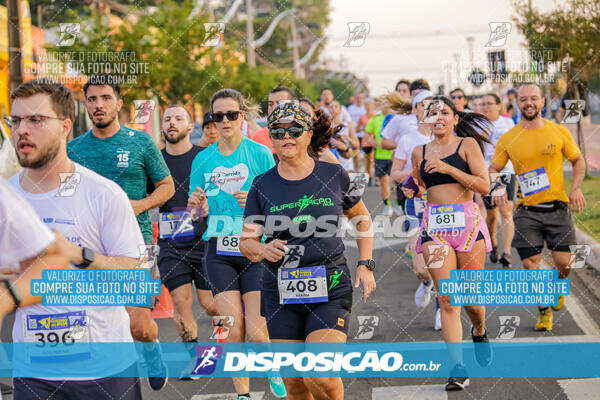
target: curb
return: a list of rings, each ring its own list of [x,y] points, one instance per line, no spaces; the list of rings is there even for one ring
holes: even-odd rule
[[[600,273],[600,244],[590,236],[582,231],[578,228],[576,228],[576,235],[577,243],[580,244],[590,245],[591,251],[586,261],[588,265]]]

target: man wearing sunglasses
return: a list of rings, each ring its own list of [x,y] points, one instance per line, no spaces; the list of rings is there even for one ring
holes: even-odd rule
[[[117,183],[127,194],[138,221],[148,251],[153,251],[154,245],[151,220],[148,211],[166,202],[174,193],[174,184],[169,170],[156,144],[148,134],[119,125],[118,114],[124,102],[120,97],[120,87],[116,76],[103,74],[92,75],[84,87],[87,112],[93,124],[92,129],[67,144],[68,158]],[[131,322],[131,329],[134,339],[145,343],[145,357],[150,369],[149,385],[155,390],[160,390],[166,385],[167,377],[166,365],[162,361],[161,351],[158,342],[158,327],[151,317],[152,303],[148,308],[134,307],[127,307]],[[159,276],[154,256],[150,263],[151,273],[154,279]],[[148,177],[156,188],[151,194],[147,194]]]

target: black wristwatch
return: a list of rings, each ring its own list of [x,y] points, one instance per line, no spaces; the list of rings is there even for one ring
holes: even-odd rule
[[[87,268],[90,264],[94,262],[95,256],[94,251],[86,247],[82,247],[82,254],[83,262],[80,264],[74,266],[81,269],[83,269]]]
[[[372,259],[368,259],[366,260],[359,260],[358,262],[358,266],[364,265],[365,266],[366,266],[369,271],[373,271],[375,269],[376,265],[374,260]]]

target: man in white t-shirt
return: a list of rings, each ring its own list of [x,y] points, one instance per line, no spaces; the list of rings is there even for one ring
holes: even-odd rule
[[[516,177],[514,168],[510,159],[504,169],[497,175],[491,177],[492,192],[501,190],[506,192],[508,202],[498,207],[494,204],[492,196],[483,196],[484,205],[487,210],[486,221],[492,242],[492,252],[490,252],[490,261],[494,263],[500,262],[506,269],[511,266],[510,256],[511,252],[511,245],[514,234],[513,208],[516,190]],[[501,136],[515,126],[511,118],[500,116],[501,106],[501,99],[496,94],[490,93],[481,98],[482,113],[489,119],[493,126],[489,136],[490,144],[485,143],[485,157],[486,163],[489,167],[497,143]],[[498,222],[498,210],[502,221],[501,232],[503,244],[502,254],[498,254],[497,228]]]
[[[10,183],[30,204],[47,226],[55,229],[58,244],[67,253],[72,269],[97,268],[133,268],[138,264],[143,238],[133,210],[126,194],[117,184],[70,160],[66,151],[66,140],[71,130],[74,117],[74,100],[71,91],[60,83],[40,79],[21,84],[11,95],[11,115],[9,119],[19,162],[25,170],[9,179]],[[49,348],[33,354],[15,354],[15,376],[20,376],[19,369],[40,378],[14,378],[14,400],[49,397],[142,399],[139,378],[113,377],[119,374],[130,376],[130,368],[136,368],[137,355],[134,346],[126,347],[118,354],[106,354],[85,343],[111,342],[132,343],[129,316],[124,306],[85,306],[75,304],[67,306],[49,306],[39,305],[18,309],[13,330],[13,342],[51,343],[51,336],[61,341],[82,343],[70,354],[58,356]],[[49,369],[61,378],[43,377]],[[71,321],[79,328],[76,336],[73,332]],[[79,374],[85,370],[84,378]]]
[[[0,176],[0,331],[3,318],[20,306],[26,306],[39,303],[40,296],[31,296],[30,285],[32,279],[41,279],[42,270],[46,268],[68,268],[68,259],[56,243],[55,235],[44,225],[31,206]],[[2,390],[12,394],[12,387],[2,383]]]

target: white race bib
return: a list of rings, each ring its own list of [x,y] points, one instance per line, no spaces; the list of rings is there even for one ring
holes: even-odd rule
[[[194,226],[191,218],[186,211],[178,211],[176,212],[160,213],[159,225],[160,239],[175,239],[189,238],[194,236]]]
[[[528,196],[550,188],[550,184],[549,179],[544,167],[542,167],[537,169],[518,175],[519,182],[523,196]]]
[[[26,360],[31,363],[40,362],[60,362],[87,359],[91,357],[89,345],[89,320],[85,310],[55,314],[51,314],[37,315],[27,314],[24,321],[24,341],[30,343],[36,343],[35,348],[27,346]],[[77,343],[88,343],[86,346],[78,346],[76,351],[65,353],[65,346],[56,346],[60,343],[66,345]]]
[[[465,230],[465,220],[464,205],[460,204],[450,204],[446,205],[432,206],[429,211],[428,226],[428,232],[439,232],[461,230]]]
[[[280,304],[292,304],[311,303],[328,302],[328,294],[326,276],[326,266],[318,266],[298,268],[280,268],[278,272],[278,284],[280,299]]]
[[[217,237],[217,249],[216,254],[220,255],[235,256],[244,256],[240,253],[239,249],[240,235],[233,235],[231,236],[225,236]]]

